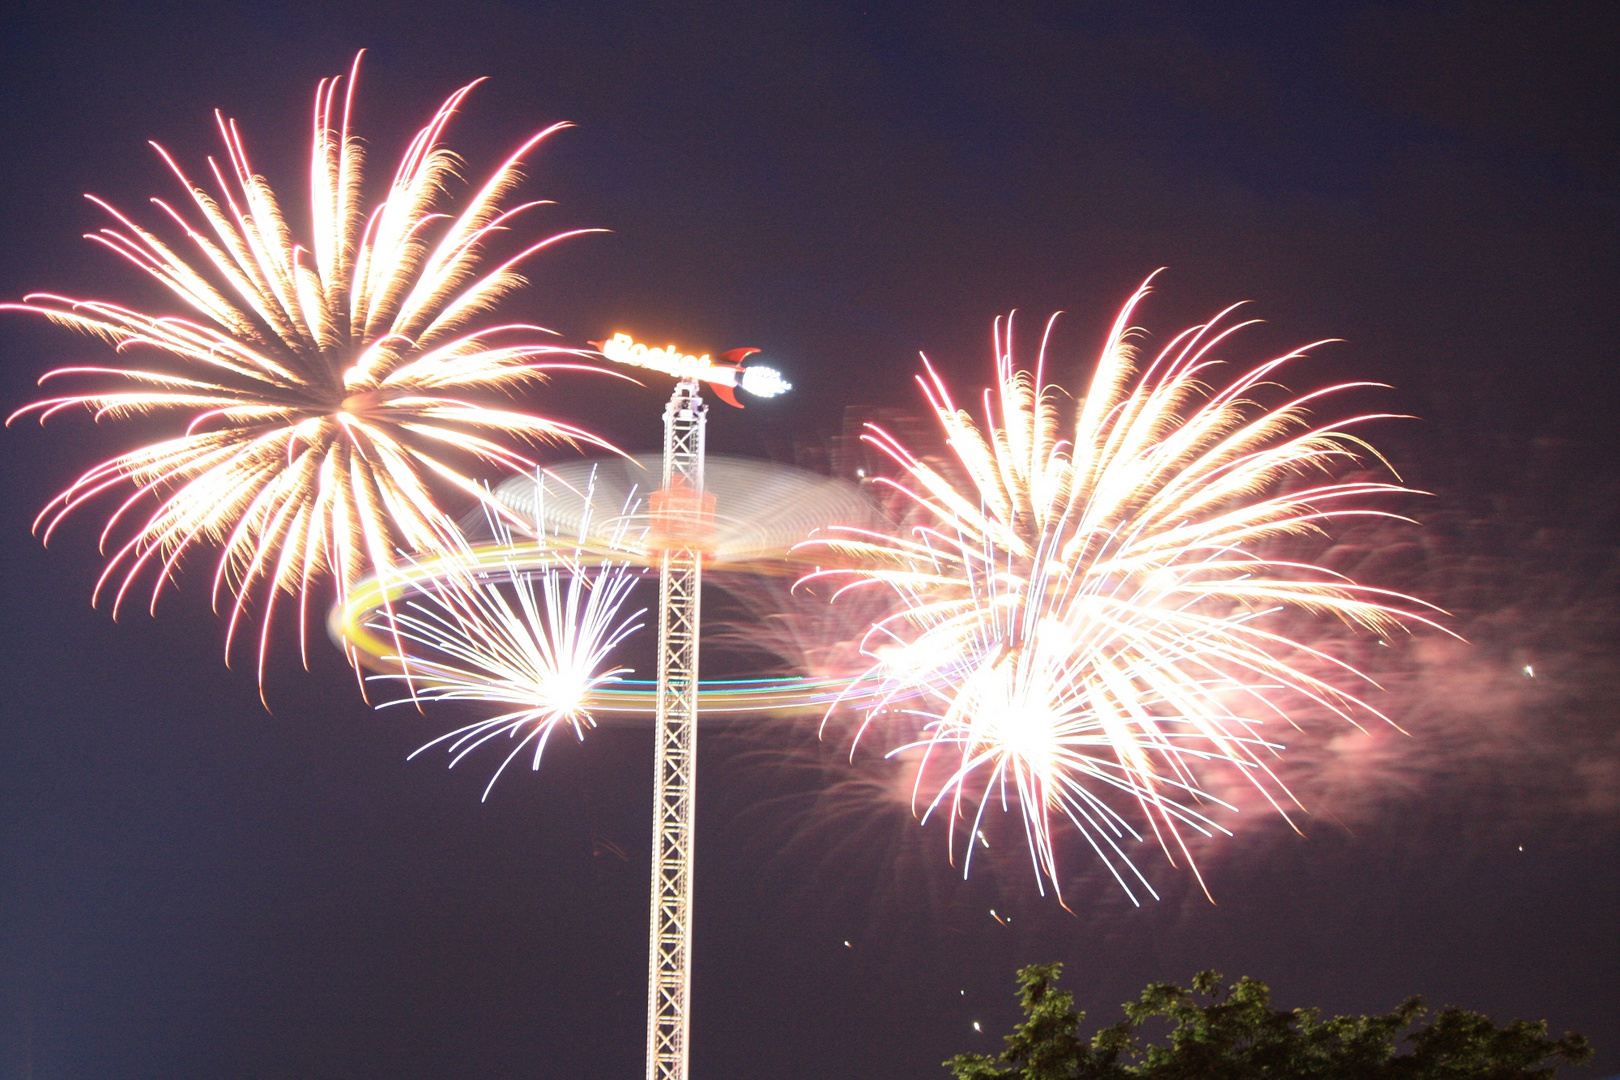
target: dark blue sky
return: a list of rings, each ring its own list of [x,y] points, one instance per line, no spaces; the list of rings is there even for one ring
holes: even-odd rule
[[[1597,1077],[1620,1071],[1620,832],[1616,673],[1617,155],[1616,25],[1610,4],[952,4],[472,5],[11,6],[0,24],[2,297],[39,289],[149,299],[142,283],[79,235],[102,223],[83,191],[133,210],[174,190],[145,139],[194,164],[214,149],[210,109],[238,117],[257,165],[284,188],[300,182],[311,89],[365,46],[358,124],[380,166],[451,89],[488,74],[450,138],[476,170],[535,127],[574,120],[538,161],[529,188],[560,203],[548,221],[610,227],[549,257],[511,310],[583,341],[624,323],[704,349],[759,344],[784,364],[798,391],[777,407],[714,414],[713,449],[788,460],[837,432],[850,403],[914,409],[918,349],[964,388],[985,379],[993,316],[1067,310],[1059,346],[1076,372],[1141,277],[1169,266],[1142,321],[1167,332],[1243,298],[1269,323],[1250,335],[1253,352],[1336,336],[1300,378],[1390,381],[1382,406],[1423,418],[1377,434],[1409,481],[1425,491],[1423,558],[1400,583],[1429,590],[1475,642],[1449,709],[1420,666],[1404,701],[1425,701],[1402,766],[1364,776],[1344,828],[1316,814],[1303,841],[1265,826],[1241,831],[1210,864],[1216,907],[1165,871],[1165,900],[1138,911],[1085,873],[1070,888],[1074,916],[1037,897],[1016,866],[957,882],[938,836],[868,807],[814,803],[836,760],[791,730],[730,731],[705,741],[701,784],[694,1074],[701,1077],[930,1077],[949,1052],[990,1048],[1010,1022],[1013,967],[1053,958],[1098,1023],[1149,979],[1184,979],[1202,966],[1269,979],[1282,1003],[1382,1011],[1409,993],[1583,1031],[1599,1042]],[[403,757],[437,728],[364,708],[335,655],[273,670],[268,714],[247,671],[225,671],[199,571],[151,618],[92,612],[94,518],[71,525],[47,553],[27,531],[37,506],[132,433],[70,418],[7,430],[0,445],[6,694],[0,697],[0,1078],[639,1076],[651,739],[611,728],[506,781],[480,806],[481,779]],[[95,346],[13,315],[0,322],[0,391],[10,412],[46,368],[95,354]],[[650,451],[662,391],[636,391],[610,411],[590,394],[559,387],[554,407]],[[1533,692],[1500,690],[1526,661],[1548,674]]]

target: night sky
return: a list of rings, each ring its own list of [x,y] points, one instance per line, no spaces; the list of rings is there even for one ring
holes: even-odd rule
[[[1303,839],[1254,813],[1204,861],[1214,905],[1178,870],[1150,862],[1162,899],[1136,909],[1071,846],[1063,911],[1009,851],[961,882],[938,831],[873,798],[809,728],[778,724],[708,730],[700,761],[693,1072],[698,1078],[925,1078],[959,1050],[994,1051],[1014,1018],[1014,967],[1052,959],[1098,1025],[1146,983],[1212,967],[1269,981],[1281,1005],[1385,1011],[1410,994],[1587,1033],[1599,1047],[1590,1078],[1620,1073],[1620,646],[1616,314],[1620,285],[1620,44],[1612,4],[485,4],[9,5],[0,23],[2,299],[40,290],[157,303],[149,285],[80,235],[104,223],[85,191],[153,220],[146,197],[180,195],[146,139],[194,167],[216,150],[211,109],[238,118],[257,167],[285,192],[304,182],[310,93],[365,47],[357,123],[379,177],[442,98],[487,74],[448,139],[478,173],[539,126],[574,121],[535,158],[525,190],[557,201],[537,227],[605,226],[545,256],[506,311],[582,342],[621,326],[703,349],[762,346],[797,386],[781,403],[711,413],[712,451],[815,463],[853,404],[916,412],[920,350],[964,393],[989,378],[991,319],[1016,307],[1033,327],[1061,308],[1055,371],[1084,372],[1118,307],[1147,273],[1168,267],[1138,321],[1161,337],[1240,299],[1266,321],[1232,350],[1239,359],[1332,337],[1289,377],[1299,386],[1360,377],[1391,383],[1377,407],[1417,417],[1372,432],[1411,486],[1422,535],[1372,575],[1450,607],[1470,649],[1414,644],[1392,666],[1390,707],[1410,732],[1358,757],[1354,740],[1320,745]],[[404,759],[448,718],[370,710],[324,639],[306,674],[286,647],[269,670],[266,712],[248,663],[226,669],[201,558],[151,617],[92,610],[97,518],[87,512],[44,549],[28,530],[35,511],[83,469],[163,426],[16,423],[0,437],[4,690],[0,697],[0,1077],[36,1079],[635,1077],[642,1071],[651,739],[645,727],[608,727],[507,778],[480,804],[486,764]],[[651,452],[665,386],[614,392],[572,381],[535,394],[537,404]],[[45,369],[108,354],[40,319],[0,317],[0,401],[10,413]]]

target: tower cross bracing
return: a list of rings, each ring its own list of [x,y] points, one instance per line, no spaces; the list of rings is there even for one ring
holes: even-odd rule
[[[705,520],[703,469],[706,410],[693,379],[679,382],[665,410],[662,488],[653,499],[654,541],[661,544],[653,845],[650,915],[647,1080],[688,1080],[689,1057],[693,836],[695,798],[700,599],[702,552],[700,542]]]

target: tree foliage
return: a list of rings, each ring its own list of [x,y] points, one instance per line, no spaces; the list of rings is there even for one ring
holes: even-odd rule
[[[1246,977],[1227,985],[1215,970],[1196,974],[1189,989],[1170,983],[1148,985],[1138,1000],[1124,1005],[1125,1018],[1084,1041],[1078,1033],[1085,1014],[1075,1012],[1072,995],[1055,988],[1061,964],[1027,966],[1018,972],[1019,998],[1026,1017],[1005,1040],[1007,1049],[998,1058],[964,1053],[944,1063],[957,1080],[1313,1080],[1537,1080],[1554,1077],[1559,1063],[1581,1064],[1592,1056],[1586,1038],[1572,1033],[1550,1039],[1545,1022],[1516,1020],[1500,1028],[1484,1015],[1453,1007],[1442,1009],[1430,1019],[1420,997],[1410,997],[1386,1015],[1321,1017],[1316,1009],[1274,1010],[1266,984]],[[1147,1041],[1142,1030],[1148,1026],[1165,1029],[1164,1041]]]

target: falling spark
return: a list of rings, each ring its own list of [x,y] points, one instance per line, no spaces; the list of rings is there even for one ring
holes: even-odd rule
[[[581,552],[542,534],[534,543],[515,542],[507,522],[491,510],[486,516],[501,553],[493,562],[467,551],[462,565],[433,575],[419,574],[420,596],[381,609],[367,627],[400,645],[400,652],[383,658],[398,670],[371,678],[404,684],[403,696],[382,706],[454,701],[506,708],[503,712],[456,729],[418,748],[410,757],[445,744],[453,767],[478,748],[503,736],[514,743],[482,792],[485,800],[504,771],[526,749],[532,750],[531,768],[537,771],[550,737],[566,727],[579,741],[596,724],[588,705],[592,693],[622,680],[633,669],[609,666],[610,654],[641,627],[645,609],[622,614],[640,572],[629,563],[609,561],[586,567]],[[612,540],[623,547],[622,534]]]
[[[1172,862],[1183,857],[1198,874],[1184,833],[1226,832],[1210,814],[1234,809],[1202,780],[1211,765],[1232,767],[1284,816],[1293,800],[1265,761],[1284,747],[1263,729],[1317,708],[1349,721],[1386,718],[1343,686],[1371,682],[1346,662],[1287,634],[1274,616],[1290,612],[1333,617],[1381,636],[1431,620],[1432,606],[1276,553],[1280,542],[1320,534],[1334,521],[1359,516],[1395,518],[1367,501],[1410,492],[1396,483],[1340,477],[1377,453],[1346,429],[1377,417],[1357,416],[1329,428],[1307,419],[1317,399],[1367,383],[1344,384],[1265,407],[1255,401],[1294,352],[1216,385],[1215,350],[1243,325],[1221,317],[1182,333],[1138,371],[1129,320],[1148,289],[1146,283],[1124,308],[1064,435],[1064,391],[1045,382],[1046,339],[1032,371],[1014,361],[1011,318],[996,327],[997,385],[984,396],[984,427],[958,408],[932,366],[918,379],[949,443],[948,462],[929,461],[875,425],[864,436],[900,466],[898,479],[880,478],[912,506],[915,524],[906,536],[850,529],[810,542],[828,553],[828,569],[807,577],[843,579],[844,589],[892,589],[903,609],[873,625],[861,645],[887,695],[867,715],[856,742],[882,717],[895,731],[921,733],[893,752],[922,746],[912,798],[924,819],[942,808],[978,836],[990,803],[1017,804],[1037,882],[1061,898],[1055,825],[1070,822],[1134,901],[1133,881],[1157,896],[1124,847],[1150,834]],[[943,761],[948,778],[923,784],[931,761]]]
[[[313,582],[331,576],[340,599],[367,570],[390,571],[400,552],[443,553],[453,549],[458,530],[434,500],[434,486],[480,497],[482,490],[460,462],[474,460],[506,470],[533,466],[509,441],[607,444],[577,427],[476,399],[489,391],[508,396],[559,368],[584,368],[557,358],[574,351],[536,341],[543,328],[523,324],[475,325],[475,319],[523,282],[518,264],[581,229],[541,238],[490,270],[480,264],[490,243],[541,201],[507,205],[523,159],[561,123],[529,137],[455,210],[446,206],[446,188],[458,177],[459,160],[441,142],[446,126],[476,82],[453,93],[411,141],[383,201],[368,210],[361,195],[361,144],[349,128],[359,56],[349,77],[322,80],[314,98],[309,239],[296,238],[280,200],[251,165],[236,122],[215,114],[226,157],[207,161],[213,189],[194,183],[170,154],[152,144],[186,190],[190,210],[152,200],[185,239],[177,247],[98,198],[115,223],[89,237],[154,277],[190,314],[151,315],[108,301],[39,293],[0,307],[32,313],[113,344],[121,364],[59,368],[40,380],[89,380],[94,387],[31,403],[9,418],[85,407],[98,419],[154,414],[181,420],[178,434],[116,456],[87,471],[45,507],[36,523],[46,539],[69,513],[106,492],[126,489],[101,535],[104,551],[122,526],[132,534],[113,549],[95,589],[96,600],[115,580],[114,615],[144,569],[155,570],[152,605],[187,553],[205,545],[220,549],[213,594],[231,593],[226,655],[252,595],[263,593],[259,662],[260,682],[277,594],[294,594],[304,612]]]

